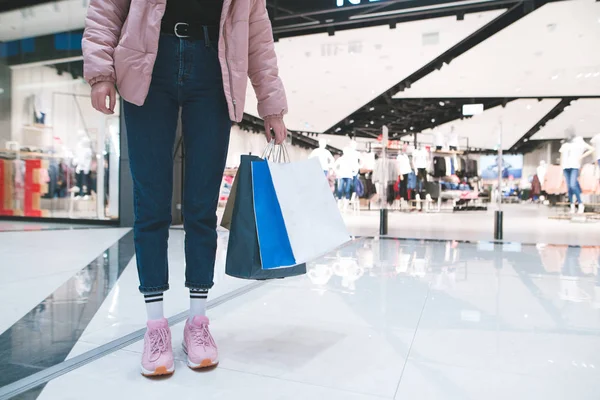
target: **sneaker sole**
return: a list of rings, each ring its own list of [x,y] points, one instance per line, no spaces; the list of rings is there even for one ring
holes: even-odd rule
[[[218,359],[213,360],[209,359],[205,359],[203,360],[198,364],[193,363],[188,356],[187,359],[187,364],[189,368],[195,370],[213,367],[217,365],[219,363]],[[188,352],[186,347],[184,343],[182,346],[185,354],[188,355]]]
[[[147,377],[160,376],[171,375],[173,374],[175,369],[175,365],[174,365],[170,368],[168,368],[164,366],[161,366],[155,369],[155,371],[151,371],[147,370],[142,366],[141,368],[141,372],[143,376]]]

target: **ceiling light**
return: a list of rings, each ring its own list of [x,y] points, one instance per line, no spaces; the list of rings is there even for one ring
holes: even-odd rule
[[[353,124],[355,122],[352,118],[349,122],[351,124]]]
[[[406,133],[407,131],[407,129],[403,129],[403,132]]]
[[[526,138],[525,140],[524,138],[524,142],[528,142],[530,140]]]
[[[369,124],[366,124],[365,127],[368,128],[369,126]]]
[[[339,127],[337,128],[336,128],[335,132],[337,132],[341,131],[341,128]]]
[[[444,105],[445,107],[445,102],[443,101],[441,101],[440,100],[439,105],[443,107]]]
[[[410,130],[414,130],[414,127],[412,126],[411,125]]]
[[[395,113],[395,110],[393,109],[392,108],[391,113]]]
[[[583,73],[579,73],[576,77],[578,79],[582,78],[583,77]]]
[[[435,118],[431,119],[432,124],[433,123],[437,122],[436,121]]]
[[[531,110],[532,108],[532,106],[531,105],[527,105],[526,109],[527,107],[527,110]]]
[[[595,72],[593,75],[593,77],[599,77],[600,76],[600,72]]]
[[[557,80],[559,77],[559,75],[553,75],[551,79],[553,80]]]
[[[373,125],[374,125],[374,121],[370,121],[370,124]]]
[[[590,78],[592,75],[591,71],[590,73],[585,74],[585,78]]]
[[[370,107],[369,111],[374,111],[375,109],[375,107]]]
[[[385,115],[381,115],[381,118],[384,119],[385,117]]]

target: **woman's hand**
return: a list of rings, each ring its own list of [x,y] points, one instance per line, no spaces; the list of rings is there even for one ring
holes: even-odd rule
[[[107,81],[103,81],[95,84],[92,87],[91,99],[93,108],[105,114],[109,115],[114,114],[114,110],[116,103],[116,91],[114,83]],[[106,102],[107,96],[109,99],[109,107],[106,106]]]
[[[274,136],[270,133],[272,128],[274,135],[275,144],[279,145],[283,144],[287,137],[287,129],[283,120],[283,116],[277,115],[275,116],[268,116],[264,118],[265,133],[267,140],[270,143]]]

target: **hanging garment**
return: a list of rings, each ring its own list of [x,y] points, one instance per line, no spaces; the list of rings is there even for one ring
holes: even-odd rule
[[[583,194],[597,194],[599,190],[599,181],[596,175],[596,166],[593,164],[586,164],[581,168],[580,174],[579,181],[581,188]]]
[[[540,180],[536,174],[533,178],[532,182],[531,191],[531,196],[534,197],[540,196],[541,194],[542,189]]]
[[[546,174],[545,179],[542,185],[542,190],[549,194],[555,194],[555,195],[567,193],[567,189],[566,182],[563,171],[561,166],[555,165],[549,165]]]
[[[433,160],[434,177],[440,178],[446,176],[446,161],[444,157],[435,156]]]

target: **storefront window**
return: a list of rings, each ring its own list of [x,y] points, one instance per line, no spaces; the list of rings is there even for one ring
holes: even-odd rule
[[[104,116],[93,109],[90,100],[90,87],[83,79],[83,63],[81,53],[81,30],[64,33],[53,33],[29,37],[27,18],[15,23],[19,34],[8,39],[0,38],[0,216],[12,216],[110,220],[119,218],[118,206],[120,142],[120,110],[118,105],[113,116]],[[38,12],[45,12],[44,5],[33,8]],[[78,10],[77,19],[83,17]],[[32,26],[33,34],[38,32]]]

